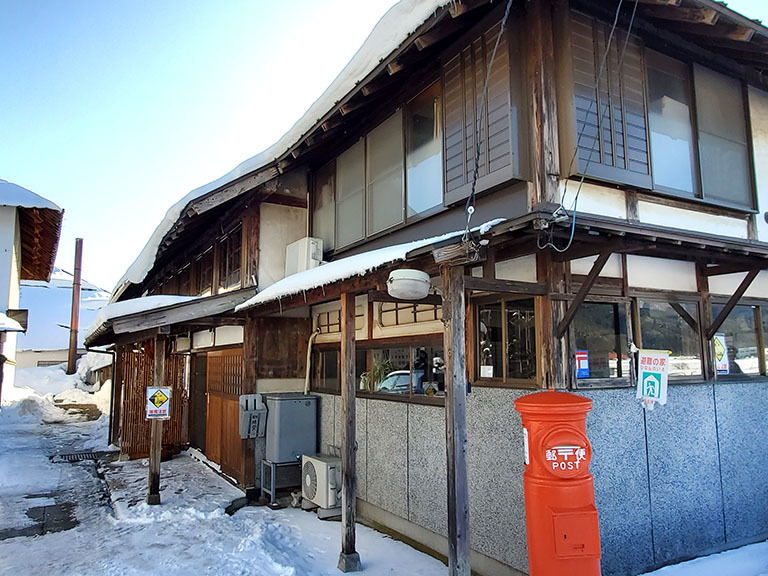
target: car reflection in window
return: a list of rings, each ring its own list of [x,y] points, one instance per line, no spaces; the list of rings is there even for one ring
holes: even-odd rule
[[[411,372],[407,370],[398,370],[390,373],[380,382],[376,390],[378,392],[397,394],[408,394],[411,383]],[[414,371],[413,376],[414,394],[423,393],[421,386],[424,371]]]

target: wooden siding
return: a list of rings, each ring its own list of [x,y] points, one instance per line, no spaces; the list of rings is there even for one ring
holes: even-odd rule
[[[510,59],[507,33],[502,34],[489,79],[487,99],[483,105],[482,96],[489,61],[499,32],[500,22],[486,31],[444,64],[442,70],[443,80],[445,168],[446,180],[445,203],[449,204],[465,198],[469,195],[473,177],[478,126],[477,119],[482,105],[483,113],[480,121],[481,141],[477,189],[482,190],[512,176],[513,156],[511,120]]]
[[[602,179],[619,181],[650,188],[650,176],[645,98],[645,77],[642,54],[642,45],[637,38],[617,30],[612,40],[597,90],[595,89],[610,30],[608,26],[586,16],[573,12],[570,26],[576,125],[579,171]]]
[[[245,482],[244,450],[245,442],[239,437],[239,397],[243,392],[243,349],[238,348],[212,351],[207,354],[207,381],[208,399],[206,437],[206,456],[213,461],[220,464],[223,472],[233,477],[241,484]]]
[[[150,422],[145,418],[146,402],[146,387],[153,385],[153,370],[154,362],[151,346],[145,344],[144,351],[136,351],[124,348],[118,352],[123,388],[122,424],[120,443],[120,452],[132,458],[145,457],[149,454],[150,432]],[[186,359],[181,355],[167,355],[165,366],[165,383],[172,388],[171,401],[171,419],[164,422],[162,442],[164,446],[180,447],[184,444],[182,427],[185,404]]]

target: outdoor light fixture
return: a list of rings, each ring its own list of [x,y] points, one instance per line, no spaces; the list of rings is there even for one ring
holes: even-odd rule
[[[395,298],[403,300],[419,300],[424,298],[428,295],[430,287],[430,280],[429,275],[422,271],[411,269],[401,269],[392,271],[389,276],[387,282],[387,288],[389,295]]]

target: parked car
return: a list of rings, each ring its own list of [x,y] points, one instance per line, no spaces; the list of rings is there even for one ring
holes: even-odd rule
[[[408,394],[411,382],[411,376],[413,373],[413,379],[414,393],[423,393],[421,387],[421,383],[424,373],[423,371],[415,371],[412,373],[407,370],[398,370],[390,373],[378,384],[376,391],[379,392],[401,394]]]

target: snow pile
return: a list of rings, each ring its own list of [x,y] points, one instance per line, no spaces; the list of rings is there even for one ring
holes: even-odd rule
[[[465,232],[461,230],[437,236],[398,245],[390,246],[350,256],[289,276],[273,284],[245,302],[235,307],[236,312],[264,303],[330,284],[334,282],[365,274],[385,264],[405,260],[408,253],[420,248],[462,236]],[[506,220],[502,218],[491,220],[471,230],[481,235],[487,233],[492,227]]]
[[[647,573],[641,576],[768,576],[768,541],[763,542],[720,553],[665,567],[656,571]]]
[[[37,421],[48,424],[80,421],[84,417],[70,414],[55,405],[50,396],[41,396],[33,392],[27,396],[13,403],[5,404],[5,399],[3,400],[4,404],[0,412],[0,421],[7,422],[21,422],[25,420]]]
[[[5,421],[33,420],[47,424],[82,421],[85,416],[68,413],[56,404],[94,404],[104,415],[110,412],[111,384],[109,380],[102,387],[98,383],[92,386],[84,382],[83,377],[87,370],[79,371],[72,375],[66,375],[65,364],[54,366],[17,369],[14,386],[7,386],[2,389],[2,409],[0,416]],[[80,362],[88,367],[88,361]]]
[[[136,284],[141,283],[154,264],[158,248],[165,235],[169,232],[180,217],[188,203],[246,175],[265,167],[277,159],[299,141],[327,113],[390,54],[396,49],[423,23],[439,8],[447,4],[451,0],[402,0],[388,11],[377,24],[361,47],[333,82],[298,121],[274,145],[240,164],[227,174],[190,192],[170,208],[134,262],[118,282],[113,292],[112,301],[116,300],[130,283]]]

